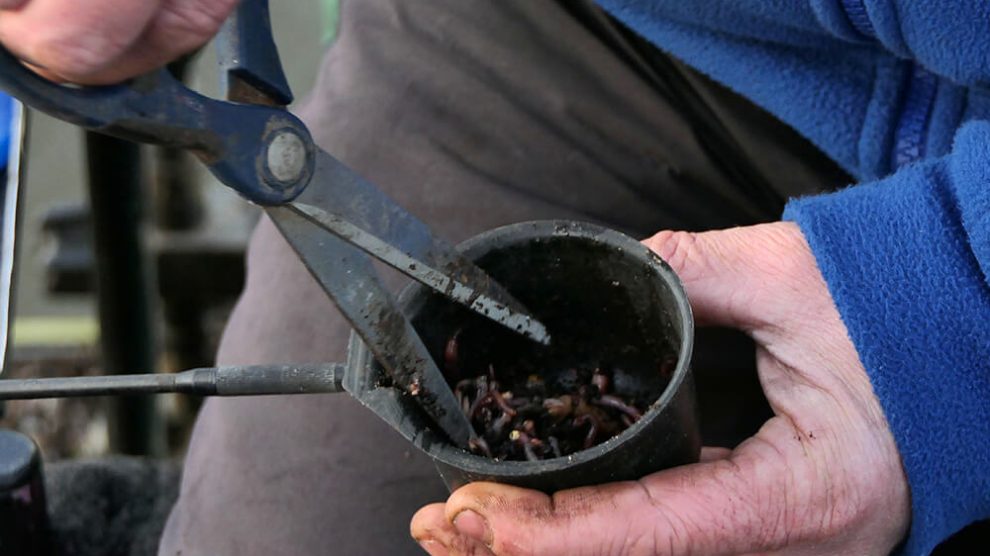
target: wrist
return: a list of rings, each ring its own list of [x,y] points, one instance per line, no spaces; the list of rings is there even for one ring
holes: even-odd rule
[[[936,544],[971,521],[990,514],[990,484],[985,469],[990,463],[990,378],[977,362],[985,361],[990,335],[985,324],[990,320],[990,304],[986,282],[965,241],[952,190],[945,159],[908,167],[884,181],[852,188],[833,194],[790,202],[784,218],[798,222],[807,239],[891,426],[911,486],[913,523],[904,551],[912,554],[930,551]]]

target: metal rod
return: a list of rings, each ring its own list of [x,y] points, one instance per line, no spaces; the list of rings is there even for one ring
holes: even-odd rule
[[[172,374],[147,374],[31,379],[12,379],[0,380],[0,400],[103,396],[107,395],[118,396],[167,393],[179,393],[206,396],[238,396],[332,393],[343,391],[342,384],[345,365],[337,363],[327,364],[242,366],[229,366],[213,368],[200,368]]]

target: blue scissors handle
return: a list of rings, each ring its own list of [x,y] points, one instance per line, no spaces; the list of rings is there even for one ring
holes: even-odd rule
[[[249,200],[261,205],[285,204],[300,194],[312,179],[316,150],[306,126],[283,107],[292,100],[271,35],[267,0],[243,0],[236,14],[228,20],[220,34],[220,61],[225,70],[227,90],[233,99],[255,104],[229,102],[208,98],[186,87],[163,69],[119,85],[94,87],[69,87],[52,82],[32,72],[0,44],[0,87],[34,108],[60,119],[84,128],[139,142],[186,149],[198,155],[219,180]],[[282,160],[272,149],[283,149],[290,144],[296,157],[288,171],[274,171],[270,162]]]

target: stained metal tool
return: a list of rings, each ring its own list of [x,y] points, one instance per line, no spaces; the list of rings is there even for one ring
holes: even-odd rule
[[[256,395],[330,393],[341,392],[345,368],[344,364],[307,364],[303,365],[278,365],[232,366],[194,369],[178,373],[46,378],[10,380],[0,380],[0,400],[117,395],[130,395],[176,393],[204,396],[251,396]]]
[[[305,125],[284,108],[293,100],[272,38],[267,0],[244,0],[218,36],[221,71],[228,102],[210,99],[186,88],[164,69],[118,86],[69,88],[48,81],[23,67],[10,53],[0,47],[0,86],[32,107],[79,126],[136,141],[188,149],[196,154],[219,180],[249,200],[262,206],[316,279],[398,386],[414,396],[452,441],[464,447],[474,432],[425,346],[378,277],[369,254],[486,317],[544,344],[550,342],[546,329],[504,289],[369,182],[315,145]]]

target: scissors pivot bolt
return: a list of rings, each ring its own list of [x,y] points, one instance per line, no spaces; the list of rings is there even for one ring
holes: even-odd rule
[[[276,133],[267,146],[267,164],[270,175],[278,182],[271,185],[280,186],[296,183],[302,176],[306,168],[307,156],[307,149],[304,141],[296,132],[287,129]]]

